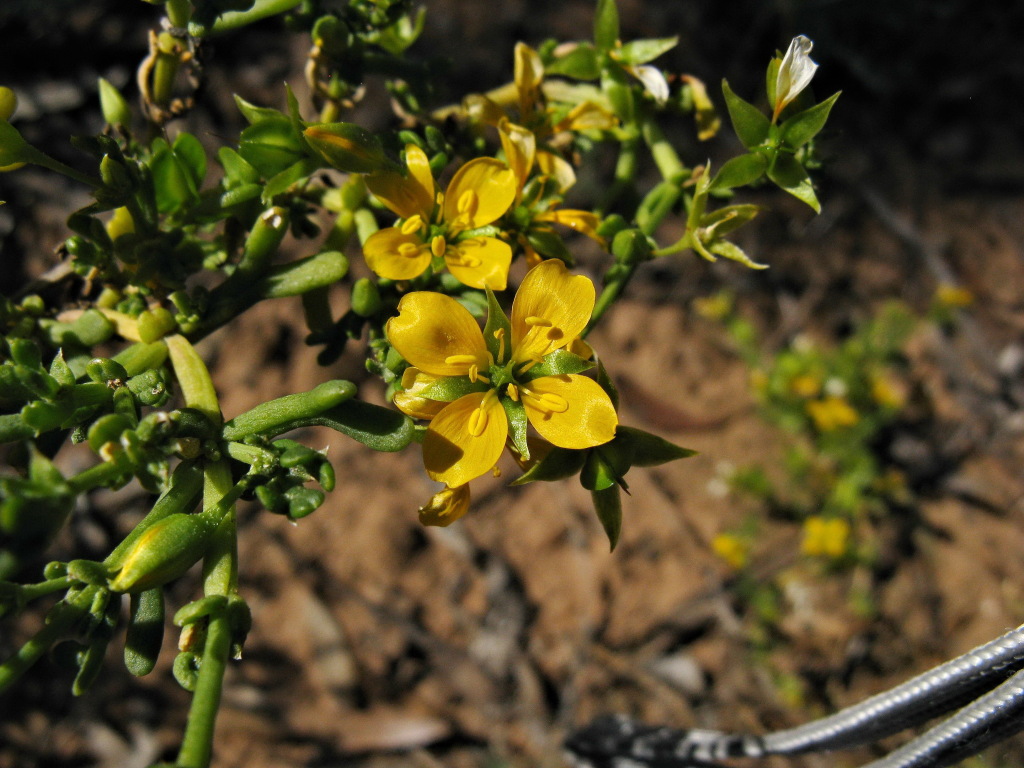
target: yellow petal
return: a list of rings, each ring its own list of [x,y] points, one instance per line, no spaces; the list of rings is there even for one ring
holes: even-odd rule
[[[460,282],[474,288],[481,289],[488,287],[496,291],[505,289],[512,256],[511,247],[506,243],[495,238],[485,237],[475,237],[462,240],[450,245],[444,255],[449,270]]]
[[[394,226],[376,232],[367,239],[363,247],[364,257],[371,270],[381,277],[392,280],[405,280],[414,278],[426,270],[431,260],[431,253],[429,248],[417,234],[406,234]]]
[[[402,389],[396,392],[393,399],[395,406],[405,414],[416,419],[430,420],[447,405],[447,403],[428,399],[421,395],[424,390],[440,378],[420,371],[414,367],[410,367],[404,372],[402,380]]]
[[[536,152],[536,138],[532,131],[511,122],[506,118],[499,123],[499,135],[507,161],[517,180],[517,190],[521,190],[534,163]]]
[[[461,167],[453,177],[445,194],[443,220],[456,230],[477,228],[493,222],[508,210],[516,195],[516,179],[514,173],[505,164],[493,158],[482,157],[474,159]]]
[[[517,361],[536,360],[553,351],[565,346],[581,333],[590,319],[595,301],[595,288],[589,278],[570,274],[564,263],[552,258],[529,270],[514,299],[511,318],[512,328],[512,357]]]
[[[551,211],[543,212],[534,217],[536,221],[545,221],[566,226],[587,236],[604,246],[606,240],[596,233],[601,219],[591,211],[572,209],[556,209]]]
[[[539,97],[539,92],[544,74],[543,64],[538,53],[523,42],[518,42],[514,50],[514,80],[519,96],[519,104],[521,119],[527,121],[533,116]]]
[[[386,328],[387,339],[412,366],[435,376],[467,376],[473,366],[484,372],[489,365],[490,360],[481,329],[468,310],[451,297],[433,292],[423,291],[406,294],[398,304],[399,314],[388,321]]]
[[[431,422],[424,439],[423,450],[425,468],[431,478],[453,487],[462,485],[487,472],[496,464],[503,450],[508,432],[507,418],[495,392],[491,390],[485,393],[473,393],[464,396],[445,407]]]
[[[505,116],[504,110],[490,98],[480,94],[472,94],[465,97],[463,101],[463,108],[468,118],[471,123],[480,123],[496,126]]]
[[[568,131],[577,132],[589,130],[610,130],[618,124],[618,119],[611,111],[596,103],[588,101],[578,104],[555,126],[554,131]]]
[[[365,176],[368,189],[392,211],[402,218],[408,218],[418,214],[428,221],[434,206],[435,187],[427,156],[419,147],[411,144],[406,147],[406,163],[409,174],[405,175],[390,171],[375,173]]]
[[[470,493],[469,484],[452,488],[447,486],[441,491],[435,494],[424,506],[419,508],[419,518],[422,525],[446,527],[466,514],[469,508],[470,500]]]
[[[554,178],[560,192],[564,193],[576,183],[576,175],[572,165],[556,153],[541,150],[536,153],[536,161],[541,172],[545,175]]]
[[[594,381],[584,376],[563,374],[541,377],[520,387],[521,397],[530,423],[544,439],[558,447],[574,449],[583,449],[603,444],[614,438],[618,422],[615,409],[607,393]]]

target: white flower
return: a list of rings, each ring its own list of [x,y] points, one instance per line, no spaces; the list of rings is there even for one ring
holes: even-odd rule
[[[643,84],[644,88],[655,100],[660,106],[668,100],[670,94],[668,82],[660,69],[647,65],[627,66],[627,70]]]
[[[792,40],[781,62],[776,79],[774,113],[775,117],[805,89],[810,82],[819,65],[808,57],[814,43],[802,34]]]

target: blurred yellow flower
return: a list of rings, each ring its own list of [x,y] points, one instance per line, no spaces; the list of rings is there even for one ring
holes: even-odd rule
[[[800,397],[810,398],[819,394],[821,390],[822,384],[820,377],[812,374],[803,374],[793,378],[790,383],[790,388],[793,393]]]
[[[831,518],[827,519],[820,516],[810,516],[804,522],[801,549],[804,554],[810,556],[823,556],[838,559],[847,553],[851,529],[847,520],[839,518]]]
[[[715,536],[711,543],[713,552],[733,570],[740,570],[746,566],[749,558],[749,543],[734,534],[724,533]]]
[[[860,420],[857,412],[844,397],[830,396],[822,399],[810,401],[806,404],[806,411],[813,421],[818,430],[824,432],[833,431],[838,429],[855,425]]]
[[[935,300],[941,307],[953,309],[967,307],[974,303],[975,298],[972,292],[965,288],[948,283],[941,283],[937,288],[935,294]]]

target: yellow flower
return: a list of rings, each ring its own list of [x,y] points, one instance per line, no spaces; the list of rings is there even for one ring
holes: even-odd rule
[[[950,283],[942,282],[937,288],[935,294],[935,301],[940,307],[947,308],[963,308],[971,305],[974,301],[974,295],[970,290]]]
[[[826,519],[819,516],[811,516],[806,519],[803,526],[804,532],[801,548],[803,553],[810,556],[825,556],[837,559],[846,554],[851,530],[848,522],[840,518],[834,518]]]
[[[749,546],[747,542],[734,534],[725,533],[715,536],[711,543],[713,552],[734,570],[740,570],[746,566],[749,558]]]
[[[793,378],[790,383],[790,388],[793,393],[800,397],[809,398],[818,395],[821,390],[822,383],[819,376],[812,374],[802,374]]]
[[[437,195],[427,155],[413,144],[406,147],[407,175],[386,171],[367,175],[366,182],[370,191],[401,219],[398,225],[380,230],[369,237],[364,244],[364,255],[370,268],[381,277],[394,280],[410,280],[427,270],[435,259],[443,262],[458,280],[473,288],[504,290],[512,254],[510,245],[495,237],[475,234],[471,231],[493,223],[507,211],[516,194],[515,175],[505,164],[493,158],[477,158],[462,166],[455,174],[443,195]]]
[[[589,278],[571,275],[562,262],[552,259],[529,271],[514,299],[511,319],[491,317],[488,328],[493,330],[490,348],[477,322],[467,310],[453,298],[433,292],[412,292],[401,299],[398,316],[389,320],[385,333],[394,347],[417,371],[406,379],[406,396],[396,399],[396,405],[410,415],[431,420],[423,442],[424,464],[430,477],[454,489],[492,469],[510,437],[520,454],[529,457],[525,431],[528,422],[543,439],[558,447],[581,450],[606,443],[614,437],[618,419],[609,396],[596,382],[579,374],[552,372],[553,352],[563,352],[585,328],[593,310],[596,292]],[[442,401],[442,408],[432,415],[424,401]]]
[[[833,431],[841,428],[855,425],[859,420],[859,416],[856,410],[842,397],[830,396],[823,399],[810,401],[806,405],[806,410],[818,429],[823,432]]]

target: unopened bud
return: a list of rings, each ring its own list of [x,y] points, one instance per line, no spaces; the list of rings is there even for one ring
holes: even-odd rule
[[[368,173],[385,170],[391,166],[384,153],[382,145],[376,136],[355,124],[341,122],[312,125],[305,129],[304,135],[311,147],[332,166],[340,170],[355,173]]]

